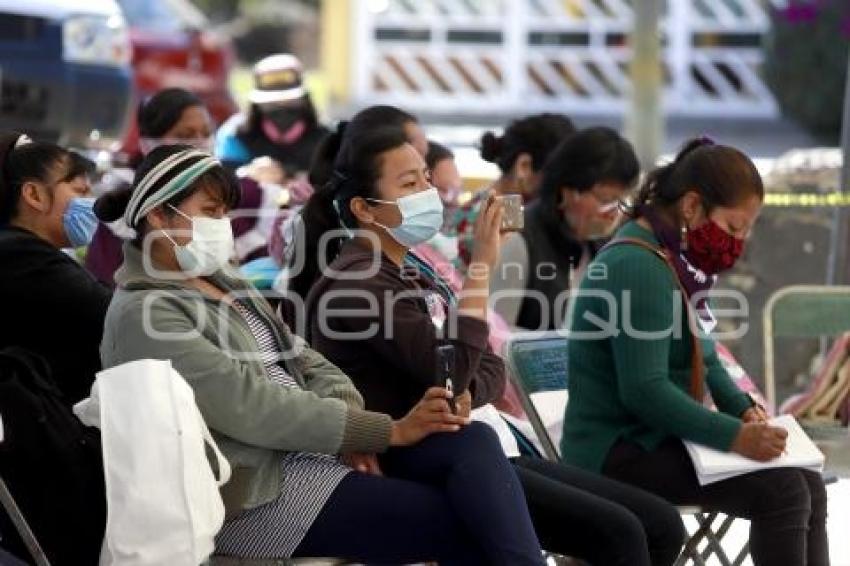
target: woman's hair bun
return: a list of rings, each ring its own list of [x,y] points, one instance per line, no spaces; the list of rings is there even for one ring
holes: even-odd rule
[[[504,137],[497,137],[491,130],[482,135],[480,142],[480,155],[486,162],[496,163],[502,154]]]
[[[94,212],[98,219],[105,223],[113,222],[119,219],[123,216],[132,195],[132,186],[127,184],[103,195],[96,200],[94,206]]]

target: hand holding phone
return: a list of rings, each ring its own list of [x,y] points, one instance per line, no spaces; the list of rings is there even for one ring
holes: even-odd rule
[[[524,227],[524,209],[522,195],[516,194],[510,194],[496,197],[503,204],[503,213],[501,227],[501,232],[512,232],[521,231]]]
[[[455,347],[451,344],[438,346],[436,352],[436,386],[443,387],[455,395],[453,380],[455,369]],[[453,395],[447,400],[452,413],[457,414],[456,400]]]

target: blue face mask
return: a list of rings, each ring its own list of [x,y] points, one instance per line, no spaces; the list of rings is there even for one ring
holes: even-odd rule
[[[439,231],[443,222],[443,203],[436,188],[431,188],[400,198],[395,202],[376,199],[366,199],[375,202],[398,205],[402,218],[401,224],[396,227],[389,227],[376,223],[387,231],[397,242],[406,247],[413,247],[434,237]]]
[[[95,199],[87,197],[74,197],[69,202],[63,216],[64,231],[72,247],[76,248],[86,246],[91,242],[97,227],[98,221],[93,210]]]

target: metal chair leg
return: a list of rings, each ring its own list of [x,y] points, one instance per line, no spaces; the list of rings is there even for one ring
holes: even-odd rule
[[[50,566],[49,560],[37,540],[16,503],[2,478],[0,478],[0,503],[7,512],[20,536],[30,552],[37,566]]]
[[[706,512],[698,511],[691,513],[697,523],[697,529],[691,534],[674,566],[706,566],[712,557],[716,557],[720,562],[722,566],[741,566],[749,555],[749,544],[745,544],[732,561],[722,545],[722,540],[729,531],[736,518],[724,515],[717,528],[713,525],[721,514],[717,512]],[[704,540],[706,544],[705,548],[700,551],[700,546]]]

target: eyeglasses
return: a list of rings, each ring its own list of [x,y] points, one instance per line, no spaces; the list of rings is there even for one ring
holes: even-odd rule
[[[623,208],[628,208],[631,203],[631,199],[629,196],[617,197],[613,199],[604,199],[597,194],[593,190],[587,191],[597,202],[599,204],[598,209],[598,214],[609,214]]]

